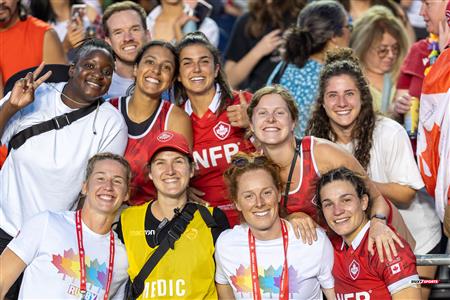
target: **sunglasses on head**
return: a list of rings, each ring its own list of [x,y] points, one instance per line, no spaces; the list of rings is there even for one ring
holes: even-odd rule
[[[257,166],[261,166],[265,164],[267,162],[267,158],[264,156],[255,156],[257,157],[252,157],[249,159],[245,157],[237,157],[233,158],[232,163],[235,167],[240,168],[244,168],[251,164],[253,164]]]

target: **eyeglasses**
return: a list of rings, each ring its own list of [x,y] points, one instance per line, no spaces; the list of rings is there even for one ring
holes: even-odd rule
[[[398,45],[394,45],[392,46],[380,46],[375,49],[376,52],[379,58],[382,59],[386,57],[391,51],[393,56],[397,56],[399,52],[399,47]]]
[[[250,159],[249,159],[245,157],[236,157],[232,159],[232,164],[236,167],[241,169],[246,167],[249,165],[253,164],[257,166],[261,166],[265,164],[268,160],[266,156],[260,155],[262,156],[250,157]]]

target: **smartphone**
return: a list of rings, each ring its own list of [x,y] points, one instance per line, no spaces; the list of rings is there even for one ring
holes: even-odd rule
[[[71,8],[71,18],[72,20],[76,20],[78,17],[82,20],[86,13],[86,4],[73,4]]]
[[[198,18],[199,19],[198,24],[201,24],[206,17],[209,17],[213,8],[212,5],[204,0],[198,0],[197,4],[194,9],[194,16]]]

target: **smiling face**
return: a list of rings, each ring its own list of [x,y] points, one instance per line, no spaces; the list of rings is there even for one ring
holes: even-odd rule
[[[139,51],[146,42],[150,40],[150,35],[148,31],[144,29],[140,16],[137,11],[131,9],[127,10],[119,11],[110,16],[106,23],[108,28],[109,36],[104,39],[111,45],[118,59],[127,64],[133,64]]]
[[[219,65],[215,64],[213,55],[204,45],[195,44],[193,45],[187,46],[181,50],[179,60],[180,58],[180,72],[178,79],[182,84],[185,89],[188,96],[191,100],[197,95],[209,95],[213,96],[215,92],[215,80],[218,75],[219,69]]]
[[[291,139],[293,135],[295,124],[286,102],[279,94],[267,94],[262,96],[258,104],[254,107],[250,126],[256,137],[262,144],[278,144]]]
[[[111,55],[106,50],[98,48],[92,48],[92,50],[87,51],[78,61],[76,64],[71,66],[69,70],[69,74],[70,78],[67,87],[69,90],[67,94],[80,102],[85,102],[90,103],[102,96],[107,92],[111,83],[114,66],[114,61]]]
[[[336,180],[322,186],[320,193],[323,214],[327,223],[331,229],[344,239],[348,246],[368,221],[365,212],[368,206],[368,196],[364,194],[360,200],[353,185],[349,181]]]
[[[399,48],[399,43],[390,33],[384,32],[380,41],[374,41],[371,46],[369,50],[365,55],[364,60],[365,67],[370,71],[377,74],[383,74],[391,72],[398,58]]]
[[[330,120],[331,126],[338,135],[343,130],[352,130],[361,111],[361,95],[359,89],[358,89],[354,80],[350,75],[339,75],[330,78],[325,88],[323,104],[325,111]]]
[[[186,195],[186,191],[190,180],[193,176],[194,169],[189,162],[187,156],[175,151],[164,150],[154,155],[150,165],[150,177],[158,191],[158,199],[162,196],[167,198],[178,199]]]
[[[175,58],[170,50],[161,46],[152,46],[146,50],[138,64],[134,69],[134,74],[136,78],[136,88],[143,93],[155,98],[159,98],[163,91],[167,90],[171,85],[174,79],[175,69]]]
[[[241,212],[246,222],[251,229],[254,236],[258,239],[270,239],[277,238],[280,233],[278,207],[281,197],[272,177],[268,171],[261,169],[246,171],[239,178],[238,183],[236,205],[237,210]]]
[[[422,4],[420,14],[423,18],[426,24],[427,31],[434,34],[439,35],[439,24],[446,20],[445,14],[445,10],[448,0],[422,0]]]
[[[127,171],[123,165],[116,161],[111,159],[106,159],[95,162],[92,173],[82,187],[82,193],[86,195],[85,204],[88,208],[107,215],[115,214],[123,202],[128,199]]]

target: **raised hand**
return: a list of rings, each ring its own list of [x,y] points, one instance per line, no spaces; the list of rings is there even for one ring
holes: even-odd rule
[[[248,105],[247,101],[244,95],[243,91],[239,91],[239,95],[240,103],[241,104],[231,105],[227,107],[227,116],[229,120],[231,125],[235,127],[246,128],[250,127],[249,126],[249,121],[247,113],[247,109]]]
[[[52,75],[52,71],[46,72],[43,76],[39,77],[45,65],[43,61],[39,66],[34,72],[29,72],[25,77],[20,79],[15,83],[10,95],[9,102],[10,106],[17,111],[25,107],[29,104],[34,101],[34,90],[38,87],[46,80]]]
[[[262,57],[271,53],[282,44],[283,40],[281,36],[281,31],[280,29],[276,29],[267,34],[259,41],[255,47],[255,50],[261,54]]]

